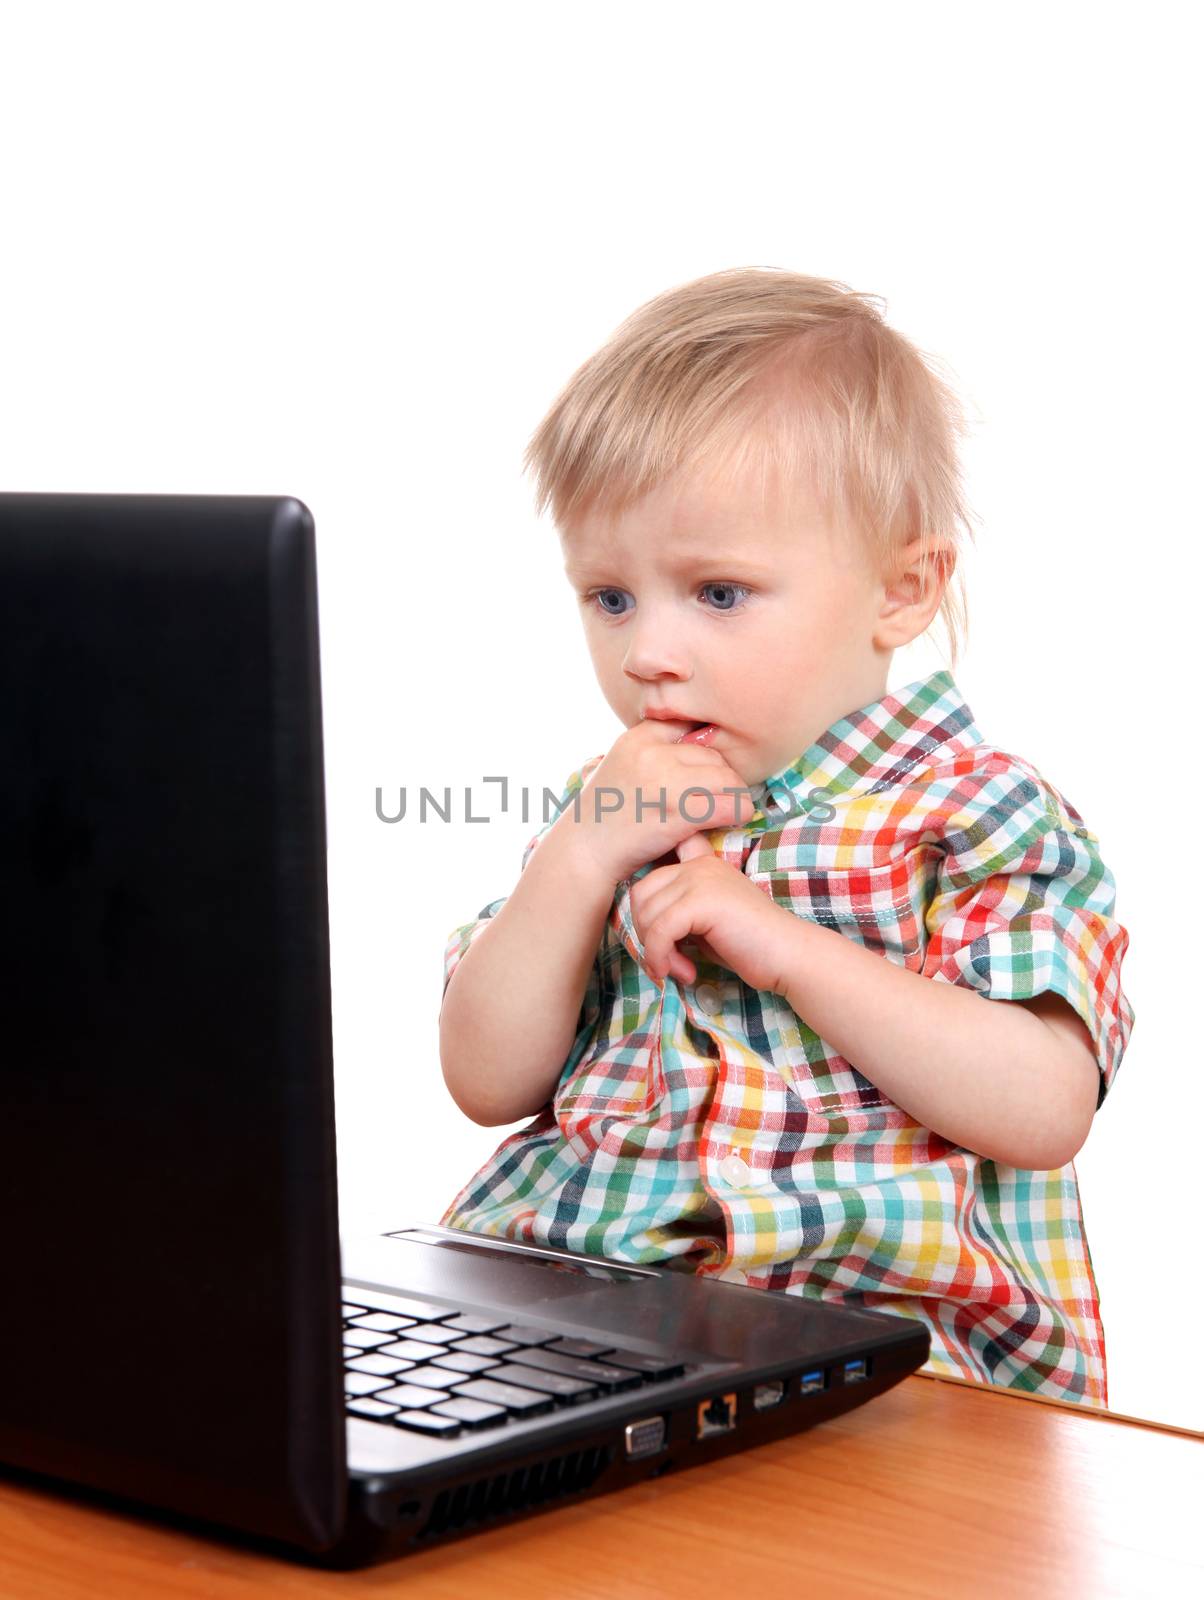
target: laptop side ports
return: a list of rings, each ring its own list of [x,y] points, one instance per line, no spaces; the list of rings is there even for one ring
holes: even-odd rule
[[[847,1385],[867,1379],[870,1372],[870,1359],[865,1357],[848,1360],[844,1363],[843,1374],[843,1381]]]
[[[799,1385],[799,1393],[803,1396],[816,1392],[822,1391],[827,1385],[825,1369],[819,1367],[807,1370],[800,1374]]]

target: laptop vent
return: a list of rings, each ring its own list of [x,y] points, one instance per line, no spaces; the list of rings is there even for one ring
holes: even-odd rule
[[[504,1473],[481,1478],[440,1493],[424,1526],[413,1535],[413,1543],[518,1513],[529,1507],[557,1500],[589,1488],[609,1465],[615,1452],[612,1445],[574,1451]]]

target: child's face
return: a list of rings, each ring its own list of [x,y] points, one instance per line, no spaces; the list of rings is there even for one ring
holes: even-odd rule
[[[859,538],[829,529],[811,493],[796,490],[792,508],[779,496],[763,505],[734,481],[697,474],[667,481],[612,521],[589,513],[560,534],[567,575],[577,595],[594,669],[610,707],[628,728],[659,708],[718,728],[710,742],[749,785],[771,775],[802,753],[834,720],[882,696],[893,648],[874,639],[885,592]]]

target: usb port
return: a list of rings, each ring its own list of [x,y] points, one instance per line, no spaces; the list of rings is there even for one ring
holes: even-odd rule
[[[800,1393],[804,1395],[822,1390],[825,1386],[825,1376],[823,1368],[817,1368],[803,1373],[800,1377]]]
[[[865,1380],[869,1372],[869,1365],[868,1358],[857,1358],[844,1362],[844,1383],[848,1384]]]

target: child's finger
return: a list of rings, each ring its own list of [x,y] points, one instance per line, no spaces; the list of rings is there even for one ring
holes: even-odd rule
[[[697,970],[693,963],[686,957],[675,951],[669,957],[669,975],[675,977],[679,981],[689,984],[693,983],[697,974]]]

